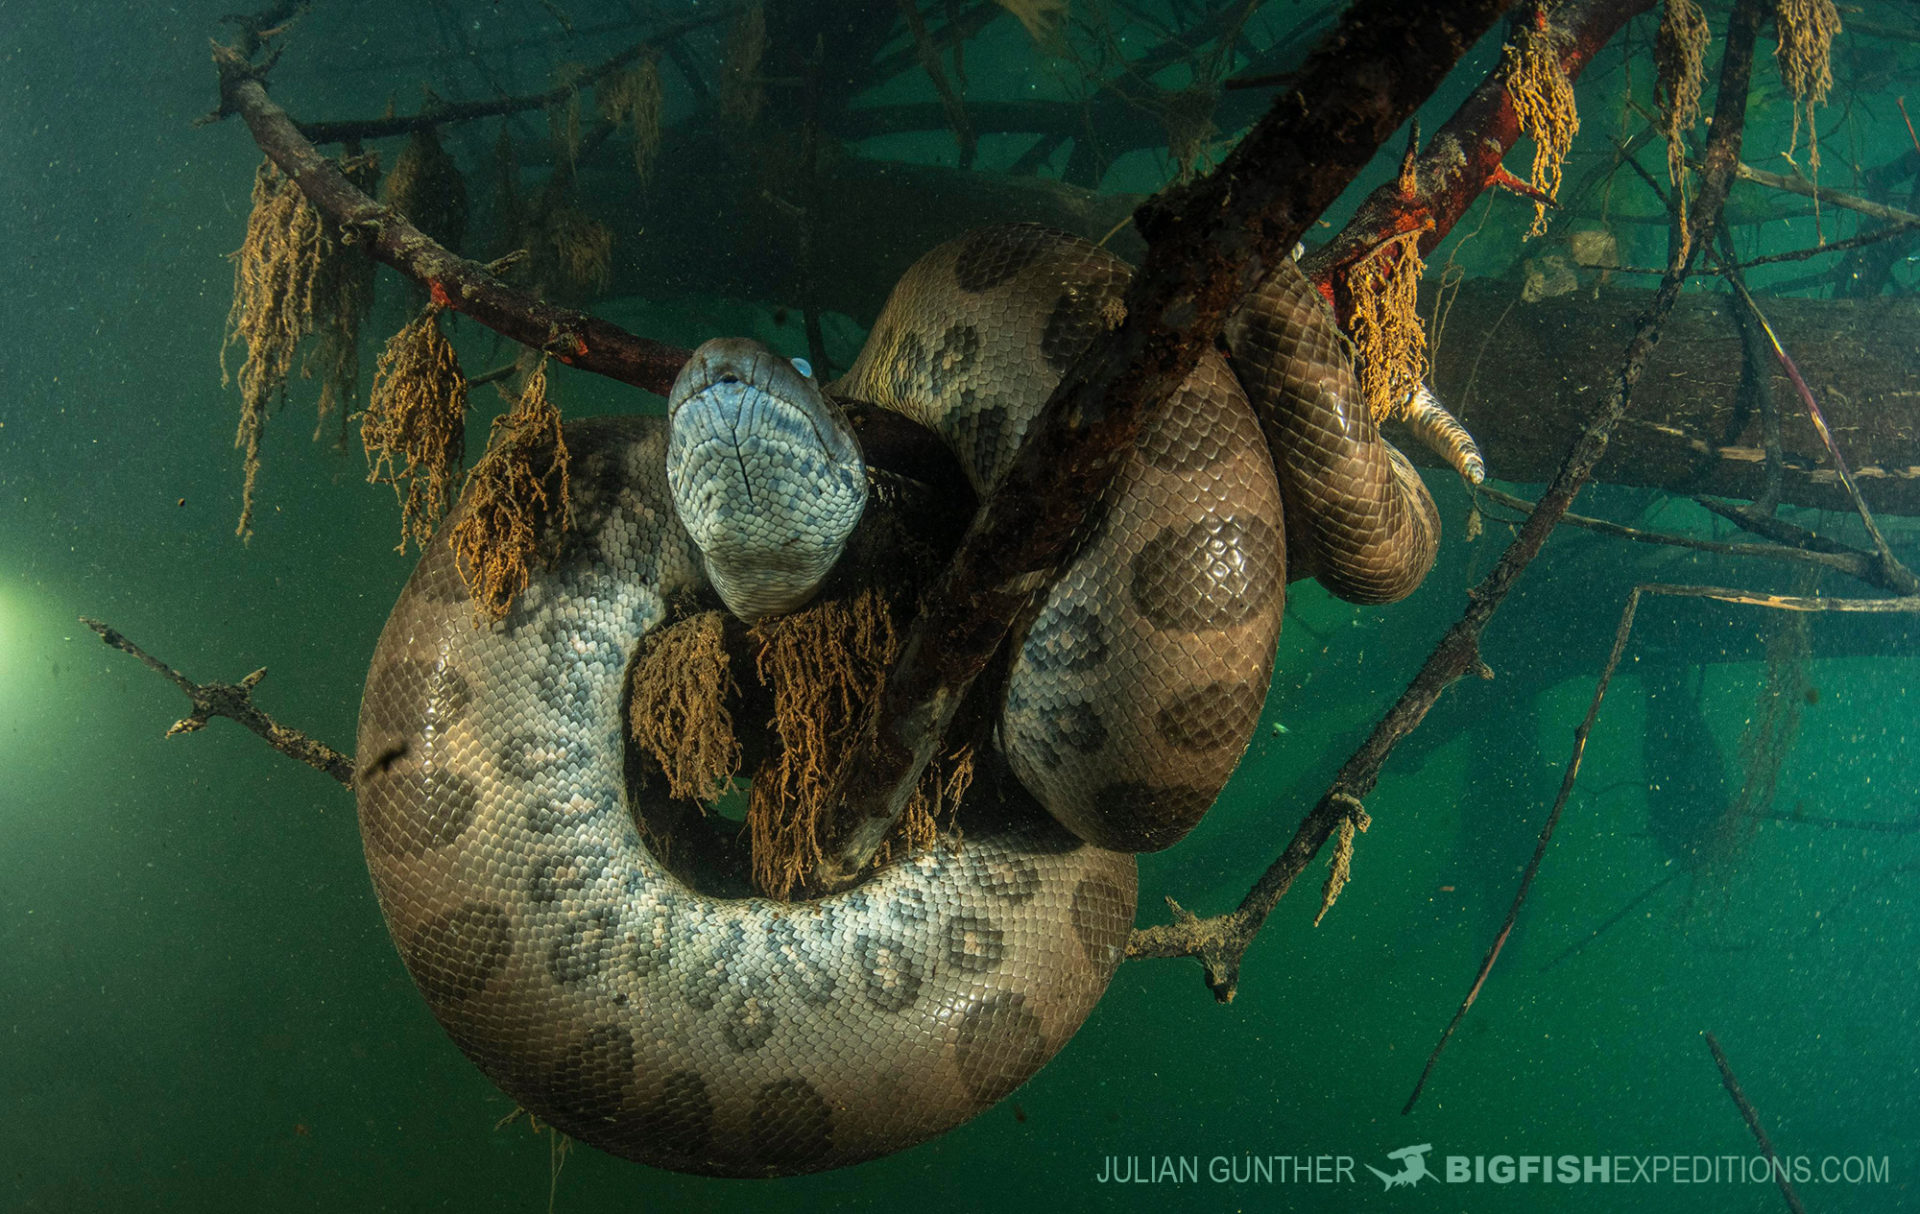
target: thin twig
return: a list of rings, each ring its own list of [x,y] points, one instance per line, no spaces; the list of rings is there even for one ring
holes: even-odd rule
[[[1846,460],[1831,432],[1823,412],[1795,362],[1788,354],[1756,302],[1737,276],[1729,276],[1729,282],[1770,343],[1773,352],[1804,404],[1814,428],[1826,447],[1840,481],[1873,542],[1882,571],[1895,590],[1905,594],[1920,593],[1920,581],[1893,553],[1859,490]]]
[[[1877,580],[1877,566],[1871,554],[1851,550],[1833,551],[1805,548],[1785,542],[1762,544],[1716,541],[1670,533],[1649,531],[1569,512],[1562,517],[1560,523],[1640,543],[1681,548],[1732,556],[1751,557],[1792,563],[1816,565],[1838,571],[1883,589],[1896,589]],[[1475,490],[1495,503],[1530,514],[1536,504],[1483,484]]]
[[[1750,532],[1783,544],[1809,551],[1830,553],[1857,552],[1846,545],[1784,519],[1754,511],[1750,505],[1723,501],[1703,494],[1693,498],[1696,504]]]
[[[353,782],[354,760],[297,730],[282,726],[253,704],[250,693],[266,675],[265,667],[254,671],[235,683],[197,683],[140,648],[108,625],[83,616],[80,621],[99,635],[106,644],[129,654],[173,683],[188,697],[194,708],[190,714],[171,725],[165,736],[198,731],[216,716],[235,720],[286,755],[326,773],[350,788]]]
[[[1680,584],[1652,584],[1635,588],[1637,592],[1674,597],[1699,598],[1729,603],[1808,613],[1829,612],[1847,614],[1897,614],[1920,613],[1920,596],[1908,596],[1862,599],[1783,595],[1719,586]]]
[[[1844,252],[1875,244],[1896,236],[1908,234],[1908,230],[1899,224],[1879,228],[1844,239],[1781,253],[1761,256],[1737,263],[1738,269],[1747,270],[1772,264],[1804,260],[1826,254]],[[1658,267],[1628,266],[1606,266],[1606,270],[1611,273],[1657,276],[1663,275],[1665,270]],[[1697,268],[1690,272],[1695,277],[1704,277],[1722,273],[1722,269],[1718,266]],[[1777,291],[1777,284],[1768,286],[1770,291]]]
[[[1826,829],[1853,830],[1872,833],[1903,834],[1920,833],[1920,818],[1894,821],[1814,817],[1797,810],[1790,812],[1769,811],[1752,813],[1751,818],[1792,823]]]
[[[1895,224],[1910,227],[1920,226],[1920,215],[1821,187],[1802,177],[1774,174],[1742,163],[1737,169],[1739,179],[1806,197]]]
[[[1537,838],[1536,845],[1502,925],[1485,956],[1472,985],[1434,1047],[1401,1113],[1411,1113],[1446,1045],[1477,998],[1514,927],[1576,781],[1586,746],[1606,691],[1626,645],[1639,599],[1638,590],[1629,597],[1608,659],[1584,720],[1575,730],[1573,749],[1556,799]]]
[[[972,169],[977,144],[977,138],[967,118],[964,99],[948,79],[935,46],[920,13],[917,0],[896,0],[920,58],[921,65],[939,97],[958,147],[960,168]],[[816,120],[809,102],[809,122]],[[810,81],[809,90],[815,89],[815,84]]]
[[[819,382],[827,383],[835,376],[828,357],[821,317],[818,286],[820,254],[819,223],[822,193],[819,187],[820,109],[821,77],[826,55],[824,36],[818,36],[806,66],[800,161],[797,184],[802,201],[797,221],[799,288],[805,332],[812,369]],[[912,0],[907,0],[909,10],[917,13]]]
[[[1583,720],[1577,728],[1561,788],[1549,813],[1506,919],[1487,953],[1470,990],[1436,1044],[1403,1110],[1403,1115],[1412,1110],[1446,1045],[1480,992],[1514,926],[1557,824],[1574,788],[1589,737],[1608,688],[1626,648],[1642,597],[1649,595],[1708,599],[1781,610],[1886,613],[1920,613],[1920,596],[1868,600],[1786,596],[1715,586],[1672,584],[1642,584],[1630,591],[1617,626],[1612,647]]]
[[[1684,868],[1676,867],[1664,877],[1648,887],[1611,915],[1585,937],[1564,949],[1545,965],[1541,967],[1541,972],[1545,973],[1584,951],[1646,901],[1660,892],[1686,872]]]
[[[1769,1163],[1770,1170],[1790,1209],[1796,1214],[1805,1214],[1805,1209],[1792,1186],[1785,1167],[1779,1161],[1756,1111],[1743,1093],[1724,1052],[1711,1032],[1706,1031],[1703,1036],[1722,1078],[1723,1084],[1752,1133]]]

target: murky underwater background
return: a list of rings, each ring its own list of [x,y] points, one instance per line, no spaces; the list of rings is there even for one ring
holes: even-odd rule
[[[96,616],[196,679],[230,681],[265,665],[260,703],[286,723],[349,746],[368,652],[408,570],[387,491],[365,485],[362,456],[309,442],[304,390],[271,426],[254,541],[237,542],[236,394],[221,388],[216,356],[257,151],[237,123],[191,127],[215,100],[205,41],[228,4],[69,7],[0,0],[0,1043],[0,1208],[24,1210],[541,1210],[549,1203],[549,1146],[522,1126],[492,1128],[512,1107],[446,1041],[400,966],[372,899],[348,794],[223,720],[190,737],[162,738],[186,703],[166,682],[98,642],[76,617]],[[1771,1184],[1501,1187],[1383,1193],[1378,1184],[1100,1187],[1107,1156],[1346,1155],[1389,1171],[1388,1151],[1427,1141],[1444,1154],[1741,1155],[1754,1150],[1700,1036],[1714,1032],[1783,1154],[1887,1159],[1888,1184],[1801,1187],[1809,1210],[1895,1211],[1920,1200],[1920,836],[1762,821],[1721,864],[1692,864],[1671,840],[1740,789],[1740,737],[1767,675],[1753,638],[1774,622],[1753,608],[1652,601],[1590,744],[1585,771],[1511,943],[1411,1117],[1398,1110],[1497,929],[1555,791],[1628,586],[1639,581],[1729,582],[1792,591],[1792,573],[1563,532],[1487,633],[1495,681],[1462,683],[1387,767],[1340,906],[1314,929],[1323,860],[1282,904],[1253,950],[1235,1003],[1216,1005],[1191,961],[1126,964],[1081,1034],[1033,1082],[968,1126],[905,1154],[840,1173],[781,1182],[717,1182],[666,1174],[581,1149],[565,1160],[554,1209],[982,1209],[1122,1204],[1187,1209],[1779,1210]],[[1142,862],[1141,923],[1165,921],[1164,896],[1206,914],[1234,904],[1450,622],[1511,533],[1499,520],[1465,542],[1466,497],[1453,477],[1429,473],[1449,531],[1438,569],[1408,603],[1356,609],[1297,583],[1267,717],[1223,802],[1185,844]],[[1807,816],[1899,822],[1920,813],[1915,624],[1815,617],[1801,723],[1772,804]],[[301,117],[363,115],[449,76],[409,5],[318,5],[273,80],[275,97]],[[739,302],[657,305],[628,297],[593,307],[636,332],[682,343],[751,325],[803,352],[799,328]],[[1861,96],[1842,160],[1881,164],[1907,145],[1889,99]],[[973,53],[978,87],[1046,76],[1010,20]],[[554,394],[570,416],[653,407],[620,385],[556,371]],[[539,4],[470,6],[477,42],[555,32]],[[1524,208],[1500,199],[1477,273],[1510,259]],[[1660,495],[1604,486],[1581,497],[1582,511],[1632,520]],[[1776,105],[1751,120],[1748,161],[1785,146],[1786,113]],[[1428,109],[1431,130],[1492,61],[1485,46]],[[410,305],[386,272],[370,333],[391,332]],[[1163,161],[1120,164],[1106,188],[1153,189]],[[1660,527],[1715,533],[1705,514],[1680,499],[1659,512]],[[1583,106],[1620,87],[1617,53],[1582,81]],[[469,370],[498,361],[487,336],[462,326]],[[1605,935],[1554,964],[1613,913],[1670,876]],[[1865,39],[1862,46],[1920,64],[1920,45]],[[1886,519],[1897,551],[1920,554],[1910,522]],[[1802,511],[1795,516],[1858,540],[1851,521]],[[550,52],[591,61],[614,48],[605,41]],[[1659,231],[1649,228],[1634,262],[1657,262]],[[1805,225],[1777,235],[1778,249],[1807,244]],[[834,321],[844,358],[860,331]]]

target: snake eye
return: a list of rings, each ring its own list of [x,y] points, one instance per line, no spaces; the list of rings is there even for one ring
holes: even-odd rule
[[[803,358],[793,358],[791,362],[793,366],[801,375],[810,379],[813,377],[813,371],[809,362]]]

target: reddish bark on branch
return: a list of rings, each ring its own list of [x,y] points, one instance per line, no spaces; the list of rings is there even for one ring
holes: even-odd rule
[[[1334,240],[1307,255],[1302,266],[1311,280],[1325,288],[1337,273],[1401,232],[1424,228],[1419,244],[1422,255],[1436,247],[1476,199],[1492,184],[1532,196],[1533,190],[1504,169],[1502,159],[1520,137],[1517,116],[1506,89],[1505,64],[1496,67],[1440,129],[1415,161],[1416,194],[1405,197],[1396,180],[1376,188]],[[1630,19],[1652,8],[1652,0],[1574,0],[1551,12],[1562,69],[1572,81]]]

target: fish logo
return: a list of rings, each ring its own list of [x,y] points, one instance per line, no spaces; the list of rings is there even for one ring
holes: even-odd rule
[[[1402,1186],[1413,1188],[1420,1180],[1439,1177],[1427,1168],[1425,1154],[1433,1148],[1431,1143],[1404,1147],[1389,1153],[1386,1158],[1399,1162],[1401,1171],[1390,1174],[1366,1164],[1369,1171],[1382,1180],[1386,1190]]]

